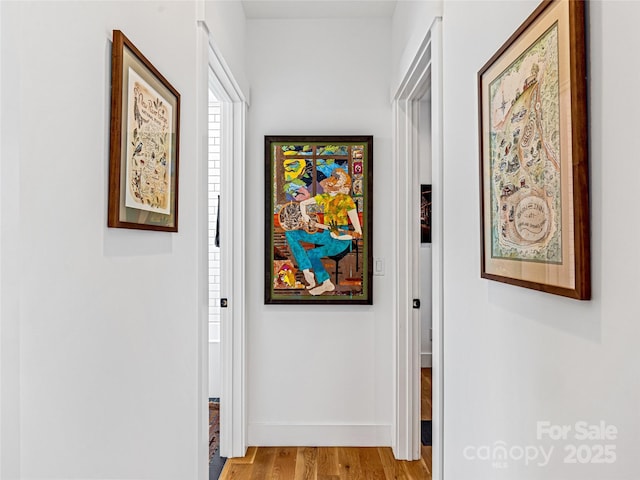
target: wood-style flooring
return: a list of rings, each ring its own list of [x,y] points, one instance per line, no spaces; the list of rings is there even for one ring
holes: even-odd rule
[[[421,420],[432,420],[432,373],[431,368],[421,368]]]
[[[221,475],[221,480],[335,480],[353,479],[370,480],[389,480],[393,479],[424,480],[431,479],[431,447],[422,446],[422,459],[412,462],[395,460],[390,447],[250,447],[247,456],[240,458],[228,459]]]
[[[345,480],[349,479],[378,480],[402,479],[407,480],[431,480],[431,467],[432,447],[422,445],[422,459],[415,461],[399,461],[394,458],[391,448],[385,447],[359,448],[353,447],[249,447],[246,457],[228,459],[219,480]],[[431,420],[431,369],[422,369],[422,393],[421,416],[423,420]]]

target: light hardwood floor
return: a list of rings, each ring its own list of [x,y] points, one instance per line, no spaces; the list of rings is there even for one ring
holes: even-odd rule
[[[354,447],[250,447],[245,457],[227,460],[219,480],[344,480],[351,479],[374,480],[431,480],[432,452],[430,446],[421,446],[422,459],[412,462],[395,460],[391,448],[387,447],[358,448]],[[421,416],[423,420],[431,420],[431,369],[422,369],[422,393]]]
[[[432,379],[431,368],[422,368],[421,371],[421,420],[432,420]]]
[[[412,462],[395,460],[391,448],[387,447],[368,448],[360,447],[250,447],[247,456],[227,460],[220,479],[225,480],[339,480],[351,479],[372,480],[390,480],[394,479],[423,480],[431,479],[431,447],[422,446],[422,459]]]

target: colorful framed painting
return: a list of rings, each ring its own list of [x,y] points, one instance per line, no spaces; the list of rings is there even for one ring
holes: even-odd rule
[[[481,225],[482,250],[481,277],[582,300],[590,299],[590,269],[586,69],[584,1],[552,0],[543,2],[478,73],[480,159]]]
[[[373,136],[265,136],[266,195],[265,202],[265,304],[372,304],[372,236]]]
[[[178,232],[178,172],[180,95],[171,85],[121,31],[113,30],[110,149],[108,227],[113,227]]]

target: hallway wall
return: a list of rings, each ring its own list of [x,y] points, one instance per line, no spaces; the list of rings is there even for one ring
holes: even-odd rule
[[[19,165],[14,161],[18,153],[18,145],[10,140],[18,135],[19,113],[19,100],[16,95],[4,93],[17,91],[19,85],[12,73],[19,64],[19,57],[12,47],[11,41],[18,32],[13,16],[13,9],[8,6],[6,2],[0,2],[0,193],[0,274],[0,471],[0,478],[18,478],[20,470],[20,427],[19,423],[20,409],[20,370],[19,279],[16,275],[20,268],[18,252],[20,247],[17,231],[19,223],[18,200]]]
[[[635,220],[635,191],[633,180],[640,177],[640,165],[632,143],[637,129],[635,89],[639,77],[637,64],[626,53],[640,49],[636,20],[640,15],[639,2],[588,1],[590,111],[592,267],[593,301],[582,302],[480,279],[477,107],[477,72],[540,2],[445,1],[444,9],[444,131],[445,339],[444,352],[445,476],[453,480],[547,479],[558,480],[634,480],[640,470],[637,447],[640,442],[640,358],[636,342],[640,334],[639,278],[640,252],[634,245],[640,234],[640,223]],[[501,440],[507,447],[531,445],[556,448],[547,467],[509,458],[507,468],[494,468],[490,461],[465,458],[465,447],[495,446]],[[567,446],[585,444],[589,454],[596,445],[613,445],[618,459],[613,463],[565,463]],[[575,423],[581,421],[616,426],[619,432],[615,440],[576,440]],[[572,426],[567,440],[537,439],[537,421]]]
[[[390,94],[395,95],[400,83],[416,55],[420,46],[436,17],[442,16],[443,0],[402,0],[397,2],[392,21],[391,46],[391,61],[390,65],[391,85]]]
[[[53,2],[2,2],[2,342],[2,396],[19,402],[19,407],[3,402],[2,447],[3,462],[12,462],[11,471],[3,469],[3,479],[153,478],[171,480],[196,478],[198,442],[197,276],[195,130],[196,14],[194,2]],[[180,213],[178,234],[106,228],[110,106],[111,30],[120,28],[182,94],[180,169]],[[18,417],[5,424],[5,405]],[[17,341],[8,352],[4,341]]]
[[[243,93],[248,96],[250,92],[246,71],[246,44],[247,40],[246,21],[243,7],[241,2],[236,0],[198,0],[204,2],[204,17],[215,45],[222,54],[226,63]]]
[[[390,445],[392,413],[392,300],[393,282],[391,261],[393,257],[391,167],[391,109],[389,99],[390,21],[382,19],[326,19],[320,20],[248,20],[248,74],[252,87],[252,104],[248,115],[247,173],[247,246],[248,394],[249,444],[256,445]],[[374,134],[374,225],[373,254],[386,260],[386,275],[374,277],[373,306],[263,305],[264,279],[264,135],[283,135]]]

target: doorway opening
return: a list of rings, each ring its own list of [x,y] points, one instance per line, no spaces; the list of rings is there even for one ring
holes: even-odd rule
[[[441,18],[436,18],[399,85],[394,97],[395,179],[397,232],[396,237],[396,318],[395,349],[396,353],[394,455],[400,460],[418,460],[423,456],[423,447],[431,450],[428,461],[432,463],[432,479],[442,480],[442,406],[442,373],[443,369],[442,342],[443,297],[442,160],[442,99]],[[421,183],[431,181],[431,243],[429,248],[421,249]],[[430,362],[431,372],[425,372],[425,382],[431,392],[432,447],[422,445],[422,410],[429,411],[429,406],[422,407],[422,366],[428,367]],[[430,293],[426,293],[420,289],[426,286],[425,278],[420,278],[424,272],[431,281]],[[433,342],[423,341],[421,331],[428,329],[425,333]],[[432,262],[430,270],[424,265],[427,258]],[[421,263],[421,250],[429,251]],[[426,156],[432,161],[430,166],[423,164]],[[433,326],[421,324],[429,319]]]
[[[208,301],[209,347],[210,360],[209,377],[209,398],[220,398],[220,300],[220,287],[221,283],[220,274],[220,259],[219,210],[221,183],[221,124],[222,118],[221,104],[210,89],[209,93],[208,116],[208,172],[207,176],[208,192]]]
[[[209,448],[209,398],[220,398],[219,420],[220,430],[219,455],[227,458],[244,456],[247,448],[246,442],[245,291],[244,275],[245,225],[245,122],[248,102],[211,36],[206,21],[198,20],[197,48],[198,66],[196,92],[197,101],[198,191],[198,334],[198,480],[210,479]],[[219,139],[212,142],[215,147],[219,145],[219,179],[220,201],[214,190],[212,202],[216,207],[215,211],[209,211],[209,101],[212,93],[220,108]],[[212,215],[216,221],[215,235],[219,236],[219,294],[216,287],[209,285],[209,249]],[[210,394],[210,385],[215,388],[216,368],[210,368],[210,357],[219,358],[219,397]],[[210,344],[219,346],[219,353],[210,348]],[[210,318],[209,295],[213,296]],[[219,320],[214,316],[219,311]],[[212,148],[214,154],[218,148]]]
[[[208,346],[209,371],[208,385],[209,407],[209,478],[218,478],[225,462],[225,458],[220,456],[220,416],[221,394],[221,329],[221,259],[220,236],[220,208],[222,154],[221,150],[222,130],[222,104],[216,97],[213,91],[209,88],[208,109],[208,135],[207,190],[208,254]]]
[[[432,379],[433,353],[432,322],[433,318],[432,301],[433,284],[432,277],[433,268],[432,241],[432,186],[433,182],[432,169],[431,106],[430,87],[416,105],[417,111],[419,190],[419,206],[420,228],[418,258],[419,271],[418,275],[420,306],[419,312],[420,320],[420,424],[421,428],[420,441],[421,456],[431,473],[433,470],[432,453]]]

